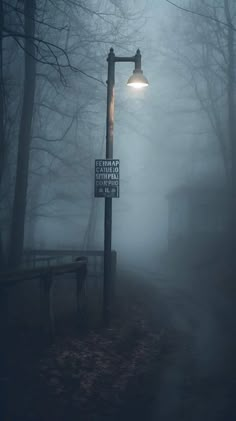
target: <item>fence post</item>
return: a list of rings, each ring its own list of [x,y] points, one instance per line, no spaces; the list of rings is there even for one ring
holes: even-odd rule
[[[41,321],[43,330],[46,335],[50,340],[53,339],[55,331],[54,320],[53,308],[52,301],[52,294],[53,276],[51,272],[47,272],[49,273],[41,273],[40,276],[40,297],[41,317]]]
[[[80,328],[81,327],[86,327],[86,304],[85,299],[86,301],[85,286],[85,282],[87,274],[87,264],[88,263],[84,262],[83,266],[76,271],[76,302],[77,322]],[[76,261],[78,261],[82,258],[77,258]]]

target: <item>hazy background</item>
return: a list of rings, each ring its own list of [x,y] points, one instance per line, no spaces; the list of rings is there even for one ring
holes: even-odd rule
[[[118,250],[119,260],[131,261],[131,264],[157,267],[159,253],[167,246],[167,193],[176,186],[186,181],[190,177],[198,176],[202,173],[201,151],[207,141],[195,135],[200,116],[182,111],[191,103],[190,90],[182,76],[176,73],[174,59],[165,54],[170,42],[175,42],[174,26],[177,19],[175,9],[163,1],[154,2],[137,2],[139,8],[145,7],[140,22],[142,26],[137,41],[129,42],[121,48],[114,47],[116,55],[133,55],[137,48],[141,49],[143,70],[150,83],[149,87],[142,91],[135,91],[125,85],[133,69],[132,63],[116,63],[116,70],[114,153],[114,157],[120,159],[120,198],[113,201],[113,249]],[[94,171],[94,159],[104,157],[106,107],[106,88],[99,87],[100,101],[90,107],[90,113],[85,114],[88,130],[79,127],[69,135],[75,144],[81,142],[89,155],[90,171],[83,174],[81,169],[77,179],[73,181],[76,204],[57,202],[52,204],[56,218],[38,218],[34,237],[36,245],[44,244],[49,247],[74,247],[83,248],[90,210],[94,207],[94,231],[89,245],[90,249],[103,248],[103,225],[104,199],[93,199]],[[41,194],[43,198],[49,188],[67,192],[67,186],[57,181],[52,187],[47,180]],[[101,57],[104,61],[102,79],[106,81],[106,58],[110,46],[108,42]],[[59,177],[64,178],[66,168],[60,167]],[[69,146],[65,140],[63,153],[68,154]],[[75,86],[81,83],[73,76]],[[63,213],[65,217],[62,223],[59,217]],[[64,100],[70,100],[70,92]],[[81,176],[85,185],[81,186]],[[95,90],[97,84],[92,82]],[[78,166],[80,166],[78,150]],[[134,23],[139,28],[139,22]]]
[[[35,248],[56,248],[103,249],[103,237],[104,199],[94,199],[94,160],[105,156],[106,89],[107,65],[106,60],[110,47],[114,47],[115,55],[134,55],[137,48],[141,48],[143,72],[149,81],[149,87],[141,91],[135,91],[125,85],[133,69],[132,63],[116,63],[114,158],[120,159],[120,198],[113,200],[113,233],[112,248],[118,251],[119,261],[158,271],[161,257],[168,244],[168,194],[177,187],[216,177],[224,178],[222,158],[210,118],[196,94],[196,84],[204,103],[208,92],[206,82],[198,69],[205,66],[200,52],[204,50],[207,31],[211,31],[210,23],[205,19],[182,11],[163,0],[119,2],[94,0],[73,9],[70,2],[61,2],[56,5],[45,3],[44,16],[50,27],[38,23],[37,30],[40,36],[64,46],[73,66],[78,66],[79,70],[63,69],[61,74],[53,66],[37,63],[37,80],[32,131],[25,228],[25,246]],[[9,79],[8,118],[7,123],[11,129],[6,168],[2,190],[5,205],[1,208],[4,244],[8,248],[11,222],[10,217],[14,194],[16,143],[22,98],[23,50],[11,39],[7,38],[5,46],[6,64],[4,70]],[[221,20],[223,12],[217,1],[212,1],[209,7],[203,0],[199,4],[200,10],[209,13],[212,4]],[[17,15],[13,15],[9,6],[6,18],[13,27],[17,24]],[[223,120],[225,111],[223,98],[222,103],[215,103]],[[197,6],[189,2],[181,2],[181,6]],[[222,81],[218,84],[221,91],[225,88]],[[235,8],[233,2],[230,6],[234,17]],[[64,28],[58,32],[54,30],[54,26]],[[43,2],[38,4],[40,15]],[[220,60],[216,52],[215,61]]]

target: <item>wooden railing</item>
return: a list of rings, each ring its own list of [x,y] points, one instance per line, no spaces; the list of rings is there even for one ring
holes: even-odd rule
[[[0,273],[0,298],[1,324],[4,329],[4,320],[6,323],[6,307],[8,292],[9,288],[13,287],[28,280],[38,279],[40,284],[40,298],[41,318],[41,322],[44,332],[51,337],[54,335],[54,313],[52,303],[52,286],[59,275],[63,275],[69,273],[75,273],[76,287],[76,304],[78,323],[82,323],[84,315],[82,302],[83,302],[85,287],[85,282],[87,274],[87,261],[86,257],[80,257],[73,263],[58,265],[50,265],[50,267],[37,267],[30,269],[22,269],[12,272],[4,272]]]
[[[48,266],[59,264],[67,262],[72,262],[79,256],[84,256],[87,258],[88,268],[88,273],[89,277],[103,277],[103,260],[104,252],[101,250],[84,250],[66,249],[62,250],[52,249],[25,249],[23,257],[23,263],[24,267],[36,267],[41,264]],[[117,255],[116,251],[112,251],[112,276],[114,280],[116,273]]]

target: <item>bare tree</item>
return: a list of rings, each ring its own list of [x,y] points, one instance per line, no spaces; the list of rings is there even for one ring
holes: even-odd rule
[[[10,221],[10,237],[8,251],[10,264],[15,266],[20,263],[23,248],[26,212],[35,220],[36,213],[31,211],[61,196],[52,192],[52,198],[40,202],[42,183],[40,177],[45,181],[45,173],[51,174],[58,172],[61,176],[61,163],[64,173],[74,168],[82,182],[84,172],[90,172],[92,154],[88,150],[86,142],[80,147],[80,155],[74,159],[72,145],[83,137],[89,136],[92,130],[95,134],[99,125],[99,113],[96,109],[104,96],[105,83],[102,76],[105,63],[103,55],[108,43],[124,48],[125,41],[139,34],[135,31],[138,14],[131,14],[125,1],[118,2],[113,0],[98,1],[88,6],[85,0],[56,1],[52,0],[16,1],[1,0],[0,41],[1,117],[0,127],[1,137],[0,147],[6,146],[6,139],[10,140],[0,159],[0,175],[5,167],[5,180],[0,184],[4,192],[4,201],[7,194],[12,212],[6,212]],[[10,95],[10,88],[6,83],[8,70],[6,64],[8,60],[10,70],[14,72],[10,58],[14,42],[19,73],[16,78],[18,82],[17,89],[13,88]],[[96,116],[88,124],[88,111]],[[32,195],[32,201],[29,197],[34,188],[34,182],[38,193]],[[3,61],[3,43],[5,43],[5,56]],[[132,25],[128,25],[129,19],[133,19]],[[4,136],[6,127],[8,136]],[[67,147],[62,147],[66,141]],[[7,187],[11,182],[11,189]],[[79,163],[80,169],[76,171]],[[8,177],[9,170],[12,175]],[[7,96],[8,102],[4,101]]]
[[[21,260],[21,254],[23,249],[24,233],[24,224],[26,205],[28,178],[29,159],[31,136],[33,113],[34,101],[36,82],[36,71],[35,50],[36,48],[34,43],[35,33],[35,12],[36,4],[35,0],[25,0],[24,5],[24,39],[25,61],[24,89],[19,134],[15,191],[13,206],[11,231],[10,244],[9,265],[14,266],[19,264]]]
[[[4,15],[3,14],[3,0],[1,0],[0,3],[0,184],[1,184],[3,169],[4,160],[5,146],[5,130],[4,126],[5,122],[4,113],[5,115],[4,98],[4,93],[3,70],[3,42],[2,38],[3,28],[4,21],[3,20]],[[3,249],[1,231],[0,232],[0,267],[2,267],[4,263]]]
[[[236,27],[230,23],[229,24],[228,19],[225,21],[216,18],[216,17],[209,15],[205,13],[201,13],[201,12],[196,10],[194,7],[191,9],[181,6],[181,5],[169,0],[166,0],[166,2],[182,11],[198,16],[205,19],[208,19],[216,23],[218,23],[234,30],[235,31],[236,31]]]
[[[226,186],[229,192],[229,204],[230,216],[229,233],[231,256],[231,264],[234,275],[236,271],[235,259],[236,253],[236,138],[236,69],[235,65],[236,55],[235,28],[235,18],[236,6],[234,0],[226,0],[222,1],[214,0],[207,1],[203,0],[197,2],[191,1],[187,9],[184,2],[171,2],[167,1],[179,9],[179,19],[184,16],[185,20],[179,31],[180,46],[177,50],[176,57],[180,66],[185,69],[185,76],[189,79],[189,84],[200,104],[200,108],[207,118],[213,134],[218,144],[225,171]],[[188,11],[188,19],[185,18]]]

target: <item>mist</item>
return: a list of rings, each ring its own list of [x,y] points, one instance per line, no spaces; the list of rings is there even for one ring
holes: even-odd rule
[[[108,132],[107,117],[108,55],[113,47],[115,59],[113,158],[120,161],[119,197],[112,199],[111,249],[109,264],[115,279],[115,312],[123,307],[128,319],[140,308],[151,324],[150,331],[163,336],[159,360],[155,364],[155,391],[144,419],[235,420],[234,387],[235,316],[234,303],[235,286],[236,212],[235,190],[236,186],[236,119],[236,5],[233,0],[187,1],[148,0],[116,1],[45,1],[0,1],[0,177],[0,265],[4,307],[9,302],[8,312],[10,323],[39,325],[41,288],[37,280],[15,286],[16,272],[35,268],[75,263],[77,256],[87,258],[86,294],[93,328],[100,326],[106,280],[103,264],[105,225],[105,197],[95,197],[95,159],[106,159]],[[57,319],[74,319],[76,288],[71,273],[61,276],[54,289]],[[141,69],[150,84],[143,89],[134,89],[126,85],[137,64],[135,57],[139,48],[141,52]],[[5,293],[7,279],[13,285],[6,300]]]

